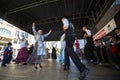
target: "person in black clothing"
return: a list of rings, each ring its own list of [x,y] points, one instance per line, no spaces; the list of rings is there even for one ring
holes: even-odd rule
[[[116,41],[116,46],[119,52],[120,52],[120,28],[117,28],[113,31],[117,34],[115,35]]]
[[[95,49],[97,54],[98,62],[98,63],[103,62],[109,62],[108,57],[107,50],[104,43],[101,39],[97,39],[99,40],[95,40]]]
[[[56,50],[54,46],[52,49],[52,59],[57,59]]]
[[[82,29],[84,32],[85,30],[84,39],[86,39],[86,45],[85,43],[84,53],[87,61],[92,63],[96,63],[97,61],[97,57],[95,56],[94,49],[95,51],[94,47],[95,49],[94,43],[91,32],[89,29],[88,30],[86,26],[83,26]]]
[[[69,22],[67,18],[63,17],[62,19],[64,34],[65,32],[65,39],[66,43],[65,54],[65,68],[68,69],[69,69],[69,64],[70,66],[69,61],[70,63],[69,58],[70,56],[72,60],[80,72],[80,78],[78,79],[83,80],[84,80],[87,75],[89,71],[88,67],[87,69],[86,66],[83,64],[82,64],[79,58],[75,52],[74,51],[73,46],[75,38],[74,32],[74,28],[73,24]]]

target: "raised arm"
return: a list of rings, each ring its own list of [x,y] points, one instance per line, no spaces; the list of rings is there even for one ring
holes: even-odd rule
[[[49,36],[52,31],[51,29],[47,34],[44,34],[44,38],[45,37]]]
[[[35,23],[32,23],[32,28],[34,35],[37,35],[37,31],[35,29]]]
[[[17,35],[17,36],[20,41],[21,41],[21,40],[19,36],[19,31]]]

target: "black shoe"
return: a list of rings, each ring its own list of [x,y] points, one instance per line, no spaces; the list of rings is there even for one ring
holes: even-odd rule
[[[7,65],[2,65],[2,67],[7,67]]]
[[[38,67],[35,67],[35,69],[38,69]]]
[[[65,72],[67,69],[65,66],[64,68]]]
[[[65,72],[66,70],[70,70],[70,68],[68,67],[64,67]]]
[[[18,63],[14,62],[16,63],[13,64],[20,64]]]
[[[42,68],[42,65],[40,65],[40,68]]]
[[[27,63],[23,63],[22,65],[27,65]]]
[[[88,74],[90,70],[88,68],[84,69],[83,73],[82,71],[80,77],[79,78],[80,80],[84,80]]]

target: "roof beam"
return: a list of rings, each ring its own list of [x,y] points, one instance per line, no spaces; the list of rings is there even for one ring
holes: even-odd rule
[[[86,0],[82,0],[81,9],[80,7],[80,12],[83,12],[84,8],[83,10],[85,1]]]
[[[9,12],[4,13],[7,15],[18,12],[32,8],[43,5],[54,2],[58,1],[60,0],[42,0],[38,1],[28,4],[18,7],[8,11]]]
[[[93,0],[91,0],[89,6],[88,4],[88,8],[86,12],[87,14],[93,2]]]
[[[37,24],[38,25],[46,24],[58,22],[60,21],[61,17],[53,17],[55,18],[51,18],[46,20],[35,21]],[[87,19],[92,20],[87,16],[81,16],[81,14],[73,14],[75,15],[67,16],[69,20],[73,20],[83,18],[89,18]]]

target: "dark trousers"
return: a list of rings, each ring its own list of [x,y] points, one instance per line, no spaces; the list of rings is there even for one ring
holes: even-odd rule
[[[101,51],[104,61],[105,62],[109,62],[108,57],[107,50],[106,52],[106,47],[104,46],[102,46]]]
[[[112,53],[112,58],[114,62],[115,63],[120,65],[120,58],[118,53]]]
[[[95,48],[94,50],[94,45],[90,44],[86,44],[84,50],[84,54],[85,56],[88,61],[93,60],[95,62],[97,59],[97,57],[96,57],[94,52]]]
[[[65,67],[69,67],[70,65],[70,57],[66,46],[64,55],[65,59]]]
[[[70,56],[72,60],[80,72],[81,72],[86,68],[84,64],[82,64],[79,58],[75,52],[74,51],[73,46],[68,46],[66,43],[65,56],[65,66],[69,66],[68,67],[70,66],[70,62],[69,58]]]
[[[8,58],[8,63],[10,63],[12,59],[12,53],[9,53]]]
[[[101,48],[100,47],[96,47],[96,50],[97,56],[99,60],[99,62],[102,62],[103,60],[101,53]]]
[[[4,54],[3,57],[2,65],[5,65],[8,61],[8,54]]]

